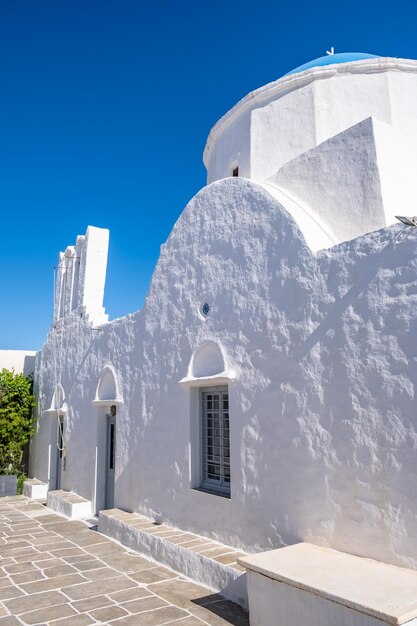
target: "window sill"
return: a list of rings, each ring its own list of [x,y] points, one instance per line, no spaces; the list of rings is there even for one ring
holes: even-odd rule
[[[91,401],[92,406],[102,407],[118,406],[117,407],[124,405],[122,401],[118,399],[100,400],[102,399],[95,399]]]
[[[219,491],[213,491],[200,487],[192,487],[191,489],[192,491],[200,493],[211,496],[219,497],[225,500],[231,500],[231,494],[223,493]]]
[[[57,417],[66,415],[68,411],[68,408],[65,402],[62,407],[58,408],[52,408],[52,407],[44,411],[45,414],[50,415]]]

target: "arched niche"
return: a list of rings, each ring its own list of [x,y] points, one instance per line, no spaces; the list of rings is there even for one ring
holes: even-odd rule
[[[45,411],[45,413],[57,416],[65,415],[67,413],[68,409],[67,405],[65,401],[65,394],[62,386],[59,382],[55,388],[54,392],[52,396],[50,407]]]
[[[205,342],[194,354],[190,363],[191,375],[196,378],[218,375],[225,370],[224,358],[219,346],[213,342]]]
[[[94,400],[92,402],[93,405],[98,406],[110,407],[111,406],[121,406],[123,402],[120,394],[117,376],[113,366],[106,366],[101,373],[97,386]]]
[[[205,341],[195,350],[190,360],[188,368],[187,375],[178,382],[186,386],[200,386],[206,384],[225,384],[236,378],[235,371],[230,365],[230,361],[225,350],[221,344],[213,341]]]

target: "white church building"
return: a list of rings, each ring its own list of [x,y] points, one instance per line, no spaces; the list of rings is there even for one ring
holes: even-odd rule
[[[90,515],[114,507],[252,553],[304,542],[417,570],[417,230],[399,223],[394,215],[413,216],[417,211],[417,61],[351,53],[322,57],[245,96],[210,131],[204,153],[208,184],[187,204],[160,253],[143,309],[109,322],[103,306],[109,232],[92,226],[59,256],[53,325],[36,360],[37,431],[31,445],[30,474],[34,487],[71,492],[81,497]],[[49,499],[59,509],[59,494]]]

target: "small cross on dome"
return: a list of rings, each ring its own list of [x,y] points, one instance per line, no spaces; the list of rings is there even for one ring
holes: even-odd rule
[[[326,49],[326,54],[329,55],[334,55],[334,48],[333,45],[330,49],[330,51],[327,51]]]

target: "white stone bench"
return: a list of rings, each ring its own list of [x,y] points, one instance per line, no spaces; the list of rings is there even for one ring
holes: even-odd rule
[[[251,626],[382,626],[386,624],[417,626],[417,571],[402,568],[305,543],[258,554],[242,557],[238,562],[246,566]]]
[[[99,511],[98,531],[117,540],[124,545],[163,564],[195,581],[203,584],[220,593],[225,597],[245,607],[247,606],[247,597],[245,568],[237,563],[238,558],[245,555],[241,552],[211,539],[162,524],[158,523],[140,514],[126,512],[119,509]]]

